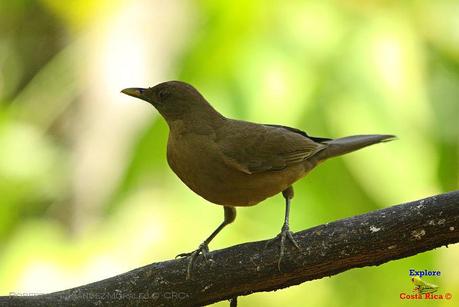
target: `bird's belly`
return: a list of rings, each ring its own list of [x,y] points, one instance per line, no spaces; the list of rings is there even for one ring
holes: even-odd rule
[[[305,168],[301,164],[290,167],[280,171],[272,171],[255,174],[247,174],[240,171],[229,166],[220,159],[218,155],[208,154],[204,152],[192,155],[194,159],[187,159],[183,155],[179,157],[174,156],[174,151],[168,154],[169,164],[178,177],[193,191],[205,199],[216,204],[230,206],[249,206],[257,204],[265,199],[281,192],[305,174]]]
[[[220,178],[223,184],[213,187],[214,191],[218,191],[216,199],[212,199],[202,196],[212,202],[223,205],[238,206],[249,206],[254,205],[262,201],[283,191],[294,182],[303,176],[301,169],[295,170],[290,169],[290,172],[284,171],[266,172],[258,174],[247,174],[237,171],[225,178]]]

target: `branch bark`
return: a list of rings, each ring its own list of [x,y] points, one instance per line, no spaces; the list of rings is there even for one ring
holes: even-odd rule
[[[294,237],[301,247],[301,252],[290,245],[282,261],[282,272],[278,272],[277,263],[279,252],[277,243],[265,250],[265,241],[247,243],[212,252],[207,263],[200,257],[193,270],[192,280],[186,280],[187,259],[178,259],[151,264],[117,276],[68,290],[35,296],[8,296],[0,297],[0,306],[4,303],[13,306],[97,306],[105,305],[116,306],[186,306],[203,305],[255,292],[277,290],[307,281],[337,274],[352,268],[377,265],[393,260],[403,258],[442,246],[459,242],[459,191],[454,191],[340,220],[318,226],[296,233]]]

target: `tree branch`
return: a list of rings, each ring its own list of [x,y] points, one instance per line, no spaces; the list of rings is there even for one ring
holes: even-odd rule
[[[53,293],[35,296],[8,296],[0,297],[0,304],[7,303],[13,306],[62,306],[98,306],[102,305],[119,306],[182,306],[203,305],[255,292],[276,290],[311,280],[333,275],[354,268],[381,264],[389,261],[406,257],[442,246],[459,242],[459,190],[404,204],[391,207],[321,225],[313,228],[296,233],[294,237],[301,247],[301,252],[289,245],[282,262],[282,272],[278,272],[277,263],[279,252],[278,243],[264,250],[265,241],[247,243],[212,252],[211,258],[207,263],[200,257],[194,268],[191,280],[185,280],[188,259],[179,259],[151,264],[111,278],[75,288]]]

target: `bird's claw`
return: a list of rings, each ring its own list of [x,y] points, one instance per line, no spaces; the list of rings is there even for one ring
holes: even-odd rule
[[[266,248],[270,246],[273,243],[280,239],[280,251],[278,263],[278,270],[281,271],[281,267],[280,267],[282,259],[285,253],[285,242],[286,238],[299,250],[301,249],[300,248],[298,244],[294,238],[293,239],[293,234],[290,230],[288,225],[284,225],[282,228],[280,233],[274,238],[266,242],[265,247]]]
[[[184,257],[190,257],[187,268],[187,273],[186,278],[187,280],[191,279],[191,271],[194,263],[199,255],[202,254],[203,257],[206,262],[208,259],[209,249],[207,244],[205,243],[201,243],[197,249],[191,252],[178,254],[175,258]]]

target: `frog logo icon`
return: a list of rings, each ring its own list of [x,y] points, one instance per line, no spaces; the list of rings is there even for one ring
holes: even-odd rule
[[[415,287],[414,286],[413,292],[421,294],[432,293],[438,291],[438,286],[434,284],[423,281],[419,276],[415,276],[411,278],[411,280]]]

